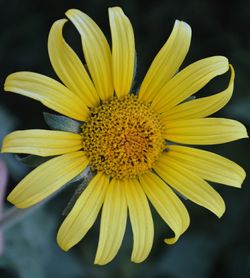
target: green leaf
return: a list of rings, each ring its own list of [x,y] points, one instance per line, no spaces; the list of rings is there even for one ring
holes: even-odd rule
[[[5,231],[5,244],[4,253],[0,260],[0,277],[36,278],[55,277],[65,278],[72,277],[86,277],[82,260],[78,259],[72,253],[67,253],[63,251],[57,246],[55,238],[55,232],[58,226],[58,214],[54,213],[44,206],[40,206],[39,208],[34,210],[24,218],[9,229]],[[2,275],[2,270],[9,273],[13,275]]]
[[[27,166],[32,167],[36,167],[47,161],[53,157],[51,156],[47,157],[43,157],[35,155],[28,155],[24,157],[22,157],[18,155],[16,155],[17,160],[26,165]]]
[[[64,116],[56,115],[51,113],[45,112],[43,113],[45,121],[50,128],[54,130],[57,130],[66,131],[79,134],[81,130],[81,127],[82,123]]]

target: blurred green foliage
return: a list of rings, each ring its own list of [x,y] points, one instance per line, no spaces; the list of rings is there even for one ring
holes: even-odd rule
[[[219,220],[204,209],[186,201],[191,217],[191,227],[174,246],[166,246],[162,240],[170,231],[155,212],[155,240],[151,256],[143,263],[138,265],[129,262],[132,246],[132,234],[129,226],[120,253],[113,262],[103,267],[92,265],[98,240],[99,220],[84,239],[72,251],[65,253],[57,247],[55,239],[57,230],[63,218],[62,213],[76,188],[69,188],[47,204],[39,208],[5,233],[5,253],[0,259],[0,277],[35,278],[50,278],[59,277],[63,278],[102,277],[168,277],[173,278],[250,277],[250,247],[249,243],[250,231],[250,189],[249,178],[247,178],[241,190],[214,185],[224,198],[227,206],[226,214]],[[0,32],[0,83],[2,88],[7,75],[15,71],[28,70],[45,74],[56,78],[49,61],[47,50],[47,38],[50,27],[54,21],[63,17],[66,10],[70,8],[78,8],[90,15],[102,28],[110,41],[107,8],[116,5],[121,6],[132,22],[135,31],[138,60],[136,86],[140,84],[152,60],[168,36],[176,18],[184,20],[192,26],[193,36],[190,52],[184,65],[209,55],[226,55],[235,68],[236,76],[234,95],[229,105],[217,115],[241,120],[249,130],[250,118],[250,92],[249,87],[250,65],[250,38],[249,34],[250,18],[250,2],[246,0],[231,1],[197,0],[186,1],[182,0],[172,1],[110,1],[98,0],[86,1],[82,0],[68,1],[0,0],[1,19]],[[37,102],[19,95],[2,93],[0,97],[0,141],[11,129],[46,128],[42,112],[48,110]],[[250,167],[249,144],[248,140],[241,141],[207,148],[235,161],[244,167],[249,174]],[[11,156],[5,155],[11,175],[8,191],[24,176],[27,169]],[[72,25],[68,24],[65,31],[66,38],[82,58],[79,36]],[[214,93],[224,88],[229,76],[218,78],[204,89],[202,94]],[[6,209],[10,206],[6,202]]]

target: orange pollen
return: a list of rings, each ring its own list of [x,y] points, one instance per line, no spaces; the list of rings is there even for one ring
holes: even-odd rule
[[[118,179],[131,178],[144,173],[151,168],[164,149],[164,139],[162,135],[162,130],[160,122],[156,114],[151,110],[149,106],[139,101],[137,96],[131,95],[121,98],[114,97],[108,101],[104,102],[98,107],[91,109],[89,119],[82,125],[83,151],[88,155],[92,169]]]

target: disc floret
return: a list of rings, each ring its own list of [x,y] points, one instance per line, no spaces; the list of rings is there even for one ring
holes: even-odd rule
[[[83,124],[82,128],[83,144],[83,148],[90,160],[90,164],[94,170],[103,172],[108,175],[119,179],[133,177],[143,173],[150,169],[163,150],[164,146],[164,140],[162,135],[160,122],[156,114],[151,110],[149,106],[139,101],[137,96],[132,95],[121,98],[113,97],[111,100],[104,102],[99,106],[91,109],[88,121]]]

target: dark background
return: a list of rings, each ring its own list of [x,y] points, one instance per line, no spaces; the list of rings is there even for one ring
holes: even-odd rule
[[[41,278],[59,277],[64,278],[101,277],[169,277],[173,278],[240,277],[250,277],[250,187],[248,177],[240,190],[220,185],[214,185],[224,198],[227,206],[226,214],[219,220],[209,212],[184,200],[191,214],[191,226],[175,245],[169,247],[162,241],[169,229],[153,211],[155,222],[155,240],[151,254],[145,262],[140,264],[131,264],[132,234],[129,226],[121,250],[113,262],[103,267],[92,265],[98,241],[99,220],[80,244],[67,253],[60,250],[55,241],[56,231],[63,218],[62,212],[74,191],[71,189],[61,194],[44,206],[37,209],[15,225],[5,231],[5,252],[0,258],[0,277]],[[86,1],[12,0],[6,1],[0,0],[0,87],[2,91],[5,78],[12,72],[23,70],[35,71],[56,78],[49,61],[47,50],[47,37],[51,26],[54,21],[63,17],[66,10],[70,8],[78,8],[90,15],[99,25],[110,40],[107,8],[114,5],[121,6],[133,24],[135,34],[138,62],[136,84],[140,83],[152,60],[169,35],[176,18],[189,22],[193,31],[191,48],[183,66],[200,59],[212,55],[225,55],[235,67],[236,77],[234,94],[230,104],[216,115],[240,120],[249,129],[250,117],[250,92],[249,88],[250,70],[250,0],[228,1],[202,0],[182,1]],[[41,112],[48,110],[36,101],[14,94],[8,94],[1,92],[0,99],[0,139],[9,132],[16,129],[46,128]],[[247,139],[218,146],[210,146],[209,150],[214,151],[235,161],[244,167],[247,173],[250,167],[249,144]],[[11,155],[2,155],[8,165],[10,178],[9,179],[8,191],[30,170],[19,163]],[[67,24],[65,32],[66,38],[80,55],[81,51],[79,35],[71,24]],[[226,73],[225,76],[218,78],[205,88],[204,93],[215,93],[225,88],[228,77]],[[5,209],[11,207],[6,202]]]

